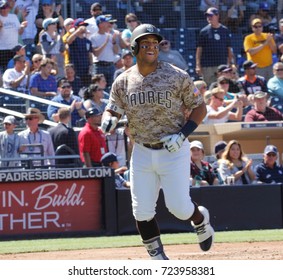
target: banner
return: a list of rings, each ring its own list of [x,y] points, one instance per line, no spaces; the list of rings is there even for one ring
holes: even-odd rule
[[[0,236],[25,235],[43,233],[85,232],[101,230],[102,223],[101,220],[101,189],[102,179],[73,179],[75,180],[40,181],[11,183],[1,184],[0,193]]]

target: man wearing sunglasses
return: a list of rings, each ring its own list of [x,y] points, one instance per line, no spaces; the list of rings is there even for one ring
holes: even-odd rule
[[[277,53],[277,48],[272,33],[263,33],[263,24],[261,19],[255,18],[251,23],[253,33],[246,36],[244,40],[244,48],[247,55],[247,59],[253,61],[257,66],[257,73],[261,76],[265,77],[266,80],[269,80],[272,76],[272,65],[273,61],[272,59],[272,55]]]
[[[267,145],[264,150],[263,158],[263,162],[259,164],[255,167],[256,180],[260,183],[269,183],[267,184],[276,183],[283,183],[283,167],[277,163],[278,157],[278,150],[276,146],[272,145]]]

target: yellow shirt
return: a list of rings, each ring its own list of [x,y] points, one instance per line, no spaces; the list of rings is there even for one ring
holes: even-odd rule
[[[70,63],[69,56],[69,47],[67,43],[67,39],[71,34],[72,33],[68,32],[67,33],[63,35],[62,40],[65,45],[64,58],[65,65],[69,64]]]
[[[247,54],[247,60],[251,60],[255,63],[257,63],[257,66],[260,68],[266,67],[272,65],[272,51],[268,45],[264,46],[263,49],[256,53],[256,54],[252,55],[248,52],[247,51],[252,48],[256,47],[262,44],[266,41],[267,35],[267,33],[261,33],[260,35],[256,35],[253,33],[254,34],[247,35],[244,40],[244,48]],[[275,46],[275,43],[273,39],[272,38],[272,42]]]

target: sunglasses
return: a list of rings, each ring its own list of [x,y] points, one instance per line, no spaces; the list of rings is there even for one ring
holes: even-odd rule
[[[129,23],[134,22],[136,22],[136,20],[128,20],[127,22]]]
[[[38,117],[25,117],[26,122],[28,120],[38,119]]]
[[[11,124],[9,123],[4,123],[5,126],[11,126]]]
[[[283,68],[279,68],[281,69],[276,69],[274,70],[278,72],[283,71]]]
[[[96,9],[91,10],[93,11],[102,11],[102,9],[100,8],[96,8]]]
[[[257,25],[253,26],[253,28],[257,29],[262,28],[262,25]]]
[[[67,88],[71,88],[71,86],[69,85],[64,86],[60,87],[63,89]]]
[[[164,42],[160,44],[160,46],[164,46],[168,45],[168,42]]]
[[[274,153],[268,153],[267,156],[270,157],[276,157],[276,154]]]
[[[42,61],[42,59],[37,59],[39,60],[35,60],[32,62],[37,63]]]

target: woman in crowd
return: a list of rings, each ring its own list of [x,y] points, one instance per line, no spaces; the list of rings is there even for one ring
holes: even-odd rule
[[[98,86],[100,85],[95,84],[91,84],[89,87],[84,90],[84,100],[85,100],[83,104],[84,108],[87,110],[94,107],[99,107],[101,110],[103,112],[107,104],[107,103],[103,98],[103,89]]]
[[[192,141],[190,146],[191,154],[191,173],[190,175],[192,179],[192,186],[201,186],[214,185],[218,185],[219,181],[216,174],[211,165],[207,162],[203,160],[204,156],[204,149],[203,144],[199,141]]]
[[[251,184],[255,179],[255,174],[252,169],[252,160],[247,158],[244,153],[240,144],[237,140],[231,140],[227,145],[223,153],[222,157],[220,161],[218,170],[223,182],[228,183],[228,177],[233,177],[235,185]]]

